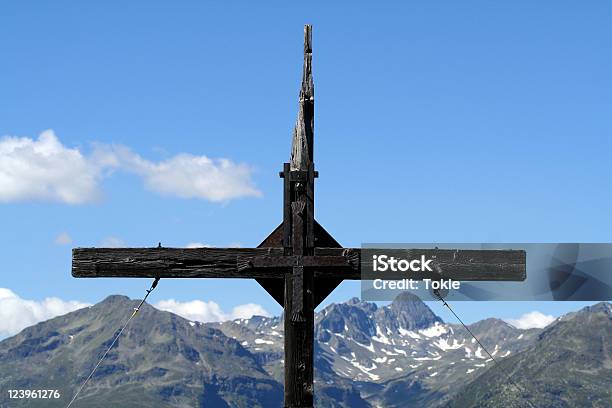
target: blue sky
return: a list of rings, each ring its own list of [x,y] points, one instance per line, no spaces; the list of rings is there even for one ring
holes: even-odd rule
[[[51,128],[60,147],[81,154],[82,166],[68,167],[76,176],[63,177],[69,185],[93,170],[88,192],[71,204],[53,194],[26,194],[35,177],[16,174],[18,192],[0,192],[0,245],[3,257],[0,285],[25,299],[40,300],[49,296],[92,303],[116,292],[139,298],[150,282],[136,279],[77,280],[70,277],[70,247],[100,245],[111,242],[127,246],[184,246],[196,242],[217,246],[258,244],[281,220],[281,165],[288,159],[301,70],[303,23],[314,24],[314,73],[316,98],[315,159],[321,177],[317,181],[317,219],[346,247],[368,242],[612,242],[612,205],[609,162],[612,100],[611,3],[603,1],[578,2],[389,2],[382,6],[372,2],[311,2],[302,4],[237,2],[100,2],[92,4],[59,1],[3,5],[0,20],[0,90],[0,135],[27,138],[34,144],[42,132]],[[160,185],[166,176],[190,174],[180,171],[160,174],[160,167],[177,165],[182,154],[190,154],[186,167],[202,157],[231,160],[233,174],[248,175],[232,184],[235,194],[216,202],[205,195],[185,199],[184,191]],[[244,303],[256,303],[275,315],[281,309],[252,281],[163,281],[155,295],[158,299],[215,301],[225,312]],[[470,322],[487,316],[514,317],[531,309],[558,316],[580,304],[514,303],[459,304],[457,308]],[[359,284],[348,282],[327,299],[336,302],[359,295]],[[100,152],[110,152],[115,164],[100,165]]]

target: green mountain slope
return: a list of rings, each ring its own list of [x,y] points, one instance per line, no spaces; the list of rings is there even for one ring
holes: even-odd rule
[[[220,331],[153,308],[145,304],[109,354],[73,407],[192,407],[196,406],[217,407],[237,407],[280,406],[282,399],[282,386],[263,369],[252,354],[246,350],[235,340],[227,337]],[[9,400],[7,390],[0,395],[0,407],[34,406],[65,407],[78,386],[86,377],[112,340],[116,332],[138,303],[122,296],[112,296],[98,304],[30,327],[13,337],[0,342],[0,389],[58,389],[63,397],[58,400]]]
[[[546,328],[538,337],[531,347],[501,362],[505,370],[493,367],[483,373],[463,389],[447,406],[459,408],[480,407],[530,407],[527,400],[535,407],[565,408],[576,407],[596,407],[607,408],[612,407],[612,306],[608,303],[600,303],[563,317]],[[514,386],[508,379],[508,373],[518,386]]]

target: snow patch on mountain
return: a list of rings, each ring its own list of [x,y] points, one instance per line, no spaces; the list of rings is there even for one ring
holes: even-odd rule
[[[444,334],[448,331],[446,327],[437,322],[432,326],[428,328],[420,330],[419,333],[429,338],[434,337],[438,337]]]

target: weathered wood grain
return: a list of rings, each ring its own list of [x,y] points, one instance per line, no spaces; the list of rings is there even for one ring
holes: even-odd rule
[[[314,289],[314,301],[315,307],[321,303],[343,280],[343,278],[333,278],[323,275],[317,279]],[[270,278],[256,278],[257,282],[278,302],[281,307],[284,306],[284,282],[278,279]],[[314,219],[313,231],[314,229],[314,239],[315,245],[322,247],[326,247],[341,248],[341,245]],[[284,225],[281,224],[261,242],[258,248],[279,247],[283,246]],[[360,259],[357,257],[357,263]],[[240,269],[240,261],[238,266]]]
[[[256,280],[277,302],[282,308],[284,305],[284,283],[282,279],[266,278],[256,278]],[[282,223],[274,229],[258,246],[258,248],[266,248],[283,247],[283,243],[284,223]]]
[[[285,278],[284,330],[285,382],[284,407],[312,407],[314,400],[313,372],[314,340],[314,274],[304,266],[299,265],[292,268],[292,273]],[[291,204],[292,210],[291,227],[292,255],[297,256],[300,264],[313,255],[314,239],[314,192],[313,139],[314,111],[314,91],[311,66],[312,56],[312,27],[307,24],[304,28],[304,64],[298,116],[294,132],[291,160],[291,171],[299,171],[290,178],[300,178],[303,170],[307,172],[307,180],[291,181]]]
[[[526,277],[526,253],[522,250],[468,250],[446,249],[414,249],[404,250],[343,248],[315,248],[315,255],[324,256],[342,255],[347,257],[360,258],[359,262],[353,260],[352,264],[358,264],[368,270],[372,269],[372,254],[385,254],[394,255],[398,258],[416,259],[423,255],[428,259],[433,259],[434,272],[408,272],[402,273],[405,278],[420,279],[433,279],[444,278],[462,281],[523,281]],[[351,269],[350,277],[345,275],[343,279],[358,279],[367,278],[368,274],[356,276]],[[393,273],[376,272],[377,276],[393,275]]]
[[[314,304],[316,308],[344,279],[342,278],[336,278],[320,277],[316,282],[314,294]],[[336,241],[315,219],[313,227],[315,236],[314,238],[315,246],[330,248],[342,248],[341,244]],[[356,262],[360,262],[358,258]]]
[[[254,278],[283,279],[286,272],[296,266],[302,266],[313,271],[314,278],[361,280],[361,262],[371,262],[371,259],[361,260],[362,249],[356,248],[314,248],[314,255],[294,256],[283,256],[283,248],[199,248],[193,249],[171,248],[75,248],[73,252],[72,275],[76,277],[138,277],[183,278]],[[523,281],[526,275],[526,256],[524,251],[514,250],[461,250],[439,249],[413,249],[398,251],[403,257],[417,257],[422,254],[435,261],[437,273],[427,273],[415,272],[406,273],[406,278],[421,279],[433,279],[441,276],[462,281]],[[366,249],[367,253],[389,253],[388,249]]]
[[[271,268],[283,268],[302,267],[318,269],[342,269],[344,268],[357,269],[358,265],[354,263],[356,258],[339,255],[323,256],[314,255],[314,256],[299,255],[281,256],[266,256],[260,256],[240,258],[237,263],[237,267],[240,272],[246,269]]]
[[[73,248],[72,273],[73,277],[149,277],[172,278],[282,278],[282,273],[271,270],[250,270],[246,274],[237,269],[237,261],[245,257],[260,256],[282,256],[284,251],[280,248],[200,248],[192,249],[170,248]]]
[[[314,162],[313,152],[314,132],[314,84],[312,74],[312,29],[310,25],[306,25],[304,29],[304,57],[302,82],[299,97],[299,102],[298,115],[293,133],[291,156],[291,170],[297,170],[308,171],[310,164]]]

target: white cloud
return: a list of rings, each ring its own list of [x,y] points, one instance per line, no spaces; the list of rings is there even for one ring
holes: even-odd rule
[[[71,149],[62,145],[52,130],[45,130],[36,140],[25,137],[20,138],[8,136],[0,138],[0,202],[9,202],[29,200],[57,201],[72,204],[79,204],[97,199],[100,195],[98,188],[100,173],[98,168],[82,155],[78,149]]]
[[[212,247],[210,245],[199,242],[191,242],[187,244],[185,248],[191,249],[196,248],[208,248]]]
[[[124,241],[120,238],[112,236],[111,236],[104,238],[100,243],[100,247],[107,248],[117,248],[124,247],[126,246]]]
[[[139,175],[143,180],[147,189],[165,195],[175,196],[181,198],[194,198],[217,202],[246,197],[258,197],[263,194],[256,189],[251,180],[252,167],[244,164],[237,164],[228,159],[211,159],[204,155],[200,156],[182,153],[158,162],[153,162],[145,159],[124,146],[99,146],[96,154],[97,160],[101,163]]]
[[[173,299],[160,301],[154,305],[158,309],[174,313],[189,320],[206,322],[211,321],[221,321],[226,320],[226,314],[221,309],[219,305],[212,301],[206,302],[198,300],[183,302],[179,302]]]
[[[0,338],[16,334],[26,327],[30,326],[39,322],[91,305],[76,301],[65,301],[56,297],[47,298],[41,301],[36,301],[23,299],[10,290],[5,288],[0,288]]]
[[[524,314],[517,319],[505,319],[506,322],[510,324],[519,329],[543,328],[553,322],[556,318],[550,315],[546,315],[538,311],[535,311]]]
[[[169,299],[160,301],[154,305],[158,309],[171,312],[192,321],[209,322],[223,321],[240,318],[249,318],[254,315],[267,316],[271,315],[260,305],[251,303],[237,306],[229,313],[224,312],[218,304],[212,301],[204,302],[206,301],[196,300],[184,302],[177,301],[173,299]]]
[[[260,316],[264,316],[269,317],[270,315],[261,305],[252,303],[247,303],[249,304],[240,305],[233,308],[231,316],[232,316],[232,319],[245,318],[250,318],[255,315]]]
[[[245,164],[237,164],[226,158],[215,159],[184,153],[156,162],[145,159],[125,146],[96,144],[91,155],[86,156],[78,149],[64,146],[52,130],[45,130],[37,139],[7,136],[0,138],[0,202],[31,201],[54,201],[72,204],[80,204],[97,200],[102,196],[99,186],[101,179],[110,176],[115,170],[139,175],[148,190],[161,194],[183,198],[192,198],[220,202],[245,197],[258,197],[262,195],[251,180],[252,168]]]
[[[59,245],[68,245],[72,243],[72,239],[70,235],[65,232],[61,233],[55,237],[54,242]]]
[[[211,245],[200,242],[190,242],[184,247],[187,248],[213,248],[213,246]],[[231,248],[241,248],[244,246],[239,242],[232,242],[226,247]]]

